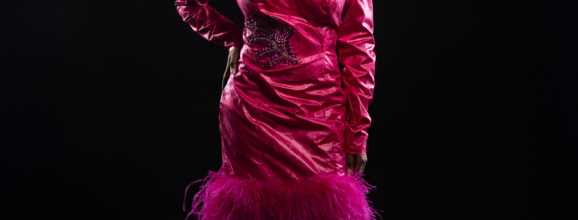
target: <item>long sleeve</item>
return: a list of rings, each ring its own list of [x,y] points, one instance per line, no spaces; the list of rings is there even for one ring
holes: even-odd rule
[[[212,42],[225,47],[230,51],[234,47],[240,47],[243,43],[242,36],[242,32],[239,27],[225,17],[207,4],[208,0],[176,0],[175,5],[178,12],[183,19],[183,21],[189,24],[192,29],[206,39]]]
[[[342,21],[338,33],[338,38],[337,45],[340,61],[344,67],[342,73],[344,86],[348,99],[348,106],[349,116],[348,123],[346,123],[344,148],[346,153],[361,154],[366,154],[366,148],[369,128],[371,123],[371,118],[368,112],[368,108],[373,98],[374,87],[375,83],[375,63],[376,57],[374,51],[375,43],[373,33],[374,24],[373,21],[373,8],[371,0],[347,0],[341,16]]]

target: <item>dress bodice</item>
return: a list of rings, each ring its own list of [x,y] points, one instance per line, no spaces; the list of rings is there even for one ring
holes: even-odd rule
[[[245,17],[244,28],[240,28],[208,5],[208,0],[176,0],[175,4],[180,15],[194,30],[207,40],[231,49],[237,47],[241,48],[240,67],[252,73],[278,75],[274,77],[267,76],[271,87],[270,91],[276,92],[288,89],[291,83],[292,96],[298,96],[305,100],[291,104],[304,108],[294,113],[305,112],[304,115],[319,115],[317,111],[328,106],[346,105],[346,116],[336,118],[345,121],[344,134],[344,148],[347,153],[366,154],[367,131],[372,121],[367,110],[373,96],[376,55],[373,50],[375,45],[373,34],[373,8],[371,0],[236,0]],[[316,88],[316,94],[326,94],[314,96],[299,90],[310,84]],[[337,59],[344,65],[343,71],[339,71]],[[306,99],[317,101],[322,104],[311,104]],[[326,121],[332,117],[324,112]],[[268,108],[276,107],[271,104]],[[343,80],[343,89],[340,85]]]

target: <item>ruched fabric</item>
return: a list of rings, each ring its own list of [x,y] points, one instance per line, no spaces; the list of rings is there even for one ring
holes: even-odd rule
[[[357,179],[346,176],[345,153],[366,154],[368,131],[371,123],[368,108],[373,98],[376,56],[373,50],[375,45],[373,34],[373,10],[371,0],[236,0],[245,17],[244,27],[240,28],[208,5],[207,0],[177,0],[175,4],[180,15],[187,24],[204,38],[228,49],[240,48],[238,72],[230,77],[221,96],[219,117],[223,165],[219,171],[210,175],[196,195],[192,213],[201,219],[244,219],[243,214],[254,219],[308,219],[331,214],[332,219],[375,219],[375,213],[365,195],[372,186],[361,180],[359,173]],[[343,198],[325,199],[335,205],[303,209],[297,207],[307,207],[294,204],[313,198],[323,202],[323,196],[314,192],[295,193],[304,190],[317,189],[318,193],[338,193],[339,186],[343,192],[359,192],[346,194],[358,202],[353,206],[343,203]],[[295,208],[280,207],[284,202],[270,202],[289,197],[292,204],[284,204]],[[235,190],[225,191],[221,186],[236,182]],[[338,61],[344,65],[343,71],[339,69]],[[335,212],[344,217],[335,218]],[[273,185],[265,183],[280,183]]]

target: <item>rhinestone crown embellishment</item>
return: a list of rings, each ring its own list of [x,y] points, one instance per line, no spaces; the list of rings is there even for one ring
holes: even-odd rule
[[[248,41],[262,46],[255,57],[257,61],[269,56],[269,60],[262,66],[265,70],[279,64],[295,65],[298,61],[296,53],[290,51],[289,39],[294,35],[295,28],[287,24],[278,18],[271,16],[264,17],[253,14],[249,20],[245,21],[245,27],[253,33],[247,37]]]

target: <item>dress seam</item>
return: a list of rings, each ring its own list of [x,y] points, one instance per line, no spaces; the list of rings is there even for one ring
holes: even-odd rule
[[[333,167],[331,168],[333,168],[332,172],[335,172],[337,169],[337,162],[335,158],[335,142],[332,141],[331,144],[331,150],[330,154],[331,160]],[[326,56],[325,52],[327,51],[325,51],[319,54],[321,57],[323,61],[322,63],[324,72],[323,77],[324,78],[326,77],[328,73],[326,65]],[[325,123],[326,125],[328,121],[327,119],[326,110],[323,110],[323,114],[325,119]],[[321,40],[321,48],[325,49],[325,41]],[[323,92],[325,99],[327,99],[326,91],[324,89]],[[335,132],[333,126],[330,129],[334,132]]]
[[[260,124],[258,121],[257,126],[257,139],[261,149],[259,150],[261,173],[260,178],[265,178],[264,175],[265,174],[264,170],[263,151],[264,149],[263,144],[261,138],[261,133]],[[259,106],[258,104],[258,110],[259,112],[258,117],[262,118],[263,116],[263,111],[261,108],[263,103],[261,101]],[[259,100],[261,100],[262,96],[261,92],[260,94],[259,92]],[[260,82],[256,82],[259,84],[259,88],[261,88]]]

